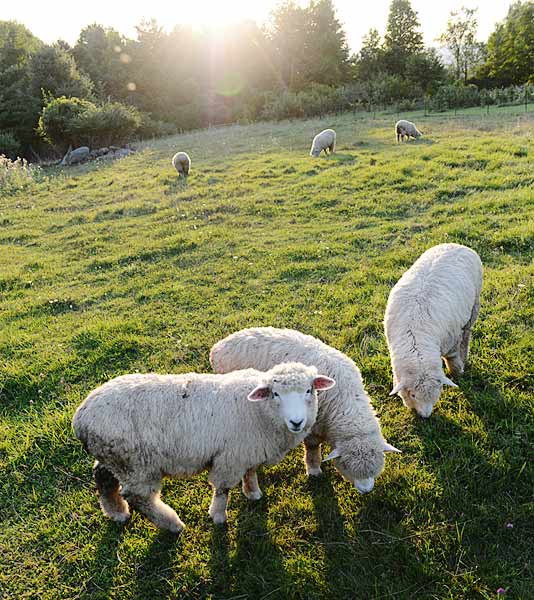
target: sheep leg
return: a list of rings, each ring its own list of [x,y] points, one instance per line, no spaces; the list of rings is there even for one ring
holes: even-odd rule
[[[460,339],[457,346],[454,351],[445,356],[444,360],[448,370],[454,376],[458,376],[464,373],[464,361],[461,356],[460,345],[461,347],[461,339]]]
[[[464,327],[454,352],[445,358],[445,362],[450,372],[454,375],[459,375],[463,374],[466,360],[467,360],[472,327],[478,316],[480,308],[480,303],[478,297],[473,306],[469,320]]]
[[[242,489],[244,494],[248,499],[253,500],[259,500],[263,495],[259,487],[256,470],[254,468],[250,468],[245,474],[242,481]]]
[[[468,356],[470,339],[471,337],[471,331],[472,327],[478,316],[480,308],[480,302],[478,298],[477,298],[474,304],[471,315],[469,321],[464,328],[459,347],[459,352],[462,359],[465,365]]]
[[[306,471],[308,476],[316,476],[322,474],[321,465],[320,467],[322,458],[321,453],[321,444],[319,440],[313,436],[309,435],[304,441],[305,451],[304,462],[305,460]]]
[[[226,509],[228,501],[229,488],[216,486],[214,484],[214,490],[209,510],[209,513],[212,519],[215,524],[224,524],[227,519]]]
[[[111,519],[118,523],[124,523],[130,518],[130,514],[128,504],[121,496],[119,492],[120,488],[119,480],[114,476],[112,472],[103,465],[96,461],[93,467],[93,472],[99,496],[99,502],[103,513]]]
[[[173,533],[180,533],[185,526],[173,509],[163,502],[160,498],[161,480],[156,479],[147,481],[127,483],[123,485],[122,495],[126,497],[131,504],[148,518],[157,528],[168,530]]]

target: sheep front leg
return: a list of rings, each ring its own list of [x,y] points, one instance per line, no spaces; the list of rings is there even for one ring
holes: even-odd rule
[[[444,357],[444,360],[448,370],[454,376],[458,376],[464,373],[464,361],[461,356],[461,339],[455,351]]]
[[[242,481],[242,489],[244,494],[248,499],[253,500],[259,500],[263,495],[259,487],[256,470],[253,468],[246,471]]]
[[[322,458],[321,453],[321,445],[319,440],[312,435],[310,435],[304,440],[305,452],[304,460],[308,477],[309,476],[316,476],[322,474],[321,465],[320,467]]]
[[[175,511],[160,499],[161,481],[156,479],[149,481],[124,483],[122,491],[122,495],[138,510],[142,513],[155,525],[160,529],[164,529],[176,534],[180,533],[185,527],[184,523],[181,521]]]
[[[227,515],[226,511],[228,500],[229,487],[218,487],[214,486],[214,490],[209,510],[209,513],[212,519],[215,524],[224,524],[227,520]]]

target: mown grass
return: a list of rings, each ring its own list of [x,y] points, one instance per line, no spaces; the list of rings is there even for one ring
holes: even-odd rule
[[[51,173],[48,179],[17,195],[0,195],[0,402],[0,597],[12,599],[105,598],[493,598],[501,587],[509,598],[533,598],[534,303],[533,283],[534,221],[533,117],[528,115],[455,119],[448,115],[418,120],[426,137],[415,143],[395,145],[392,117],[372,119],[346,115],[318,121],[239,126],[194,133],[149,144],[133,157],[107,165],[89,165]],[[136,513],[125,530],[107,521],[98,509],[91,478],[91,461],[71,433],[70,421],[75,408],[92,388],[117,374],[135,371],[183,372],[209,370],[208,350],[216,340],[241,327],[266,324],[293,327],[318,336],[349,354],[359,364],[388,440],[404,452],[389,458],[372,494],[361,496],[328,465],[322,478],[307,481],[298,450],[260,476],[265,499],[251,504],[236,490],[231,494],[228,528],[217,528],[208,518],[209,490],[205,477],[166,483],[163,494],[189,527],[176,542]],[[471,245],[481,256],[486,269],[481,314],[475,328],[470,363],[456,390],[447,390],[429,422],[422,422],[388,394],[392,378],[381,323],[389,290],[405,269],[428,247],[449,240]],[[338,154],[314,160],[307,156],[313,133],[329,125],[338,131]],[[177,149],[189,150],[194,166],[187,185],[178,181],[169,160]]]

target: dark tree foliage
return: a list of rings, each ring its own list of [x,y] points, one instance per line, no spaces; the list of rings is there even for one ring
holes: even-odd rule
[[[510,6],[507,16],[503,23],[498,23],[494,31],[489,37],[486,50],[487,54],[486,62],[479,71],[478,77],[486,80],[493,85],[502,86],[527,83],[534,83],[534,2],[530,0],[525,2],[516,2]]]
[[[114,29],[106,28],[97,24],[92,24],[82,30],[76,44],[71,51],[79,68],[90,77],[97,87],[96,92],[98,97],[105,99],[109,97],[116,99],[126,99],[128,95],[128,84],[131,79],[131,58],[128,51],[130,43]]]
[[[360,79],[365,80],[370,80],[385,69],[384,50],[378,30],[372,28],[363,38],[363,44],[357,58],[357,74]]]
[[[0,21],[0,72],[13,66],[24,64],[30,55],[43,46],[42,42],[31,33],[25,26],[14,21]]]
[[[392,0],[389,13],[384,43],[385,54],[384,59],[388,72],[392,74],[402,74],[404,70],[408,58],[423,51],[423,36],[420,30],[420,25],[416,13],[412,8],[409,0]]]

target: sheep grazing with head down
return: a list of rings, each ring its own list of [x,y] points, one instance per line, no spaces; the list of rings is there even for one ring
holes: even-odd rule
[[[333,450],[325,460],[335,459],[336,469],[362,493],[368,492],[373,488],[375,479],[384,469],[384,451],[400,452],[383,439],[378,421],[364,388],[359,369],[349,357],[318,339],[295,330],[266,327],[256,327],[234,333],[215,344],[210,351],[210,362],[215,372],[224,373],[237,369],[248,367],[267,369],[281,360],[293,360],[316,366],[320,371],[336,380],[336,387],[322,394],[319,399],[319,410],[317,420],[311,432],[304,441],[305,449],[305,462],[308,475],[319,475],[321,471],[321,442],[327,442]]]
[[[437,245],[424,252],[414,264],[402,276],[390,293],[385,314],[385,331],[392,364],[394,386],[390,395],[399,394],[407,407],[415,409],[420,416],[429,417],[441,393],[443,385],[458,387],[443,373],[442,356],[452,375],[462,375],[467,357],[472,327],[479,313],[483,273],[482,264],[478,254],[468,247],[453,243]]]
[[[191,165],[191,160],[189,156],[186,152],[178,152],[173,156],[172,163],[177,172],[179,176],[186,178],[189,173]]]
[[[328,154],[327,150],[331,153],[335,153],[336,136],[336,132],[332,129],[325,129],[316,135],[313,140],[310,152],[310,156],[317,157],[320,155],[321,151],[323,151]]]
[[[406,120],[400,120],[396,123],[395,128],[397,143],[400,141],[403,142],[405,136],[407,141],[412,137],[416,139],[422,136],[422,134],[417,128],[414,123]]]
[[[175,375],[135,374],[118,377],[93,390],[77,410],[73,419],[74,432],[87,451],[96,458],[94,474],[103,512],[116,522],[125,522],[129,517],[129,502],[148,517],[156,526],[177,533],[185,527],[173,509],[160,500],[161,481],[163,476],[186,477],[206,470],[214,491],[209,513],[216,524],[225,522],[229,489],[244,479],[244,492],[251,500],[261,497],[260,489],[253,488],[255,468],[263,464],[276,464],[308,434],[316,419],[318,390],[328,389],[336,383],[332,379],[318,374],[317,368],[295,363],[279,364],[265,373],[251,369],[222,375],[188,373]]]

